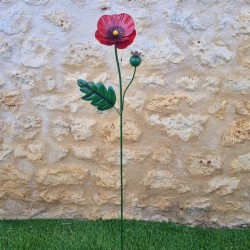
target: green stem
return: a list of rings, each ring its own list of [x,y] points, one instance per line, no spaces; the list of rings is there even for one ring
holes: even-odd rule
[[[123,94],[123,99],[122,97],[123,101],[123,106],[124,104],[125,95],[127,91],[134,79],[136,72],[136,68],[138,67],[134,67],[134,72],[132,78],[130,82],[126,88]]]
[[[120,224],[121,242],[121,250],[125,249],[124,248],[123,240],[124,232],[123,234],[124,229],[123,224],[123,102],[122,87],[122,83],[121,72],[118,57],[117,48],[115,45],[115,54],[118,72],[119,77],[120,95],[120,195],[121,203],[120,220]]]

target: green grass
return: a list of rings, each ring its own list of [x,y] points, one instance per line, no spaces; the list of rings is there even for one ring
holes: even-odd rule
[[[26,220],[22,221],[16,220],[5,220],[0,222],[0,250],[79,250],[99,250],[114,250],[119,249],[120,236],[118,220],[98,221],[57,220]],[[195,249],[200,250],[230,250],[234,249],[245,250],[250,250],[250,228],[240,229],[227,229],[195,228],[169,223],[154,222],[132,221],[125,221],[125,250],[132,249],[137,250],[191,250]]]

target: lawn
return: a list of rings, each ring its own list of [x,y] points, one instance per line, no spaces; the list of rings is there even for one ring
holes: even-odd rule
[[[4,250],[83,250],[99,249],[106,250],[119,250],[120,235],[119,228],[119,220],[113,220],[84,221],[72,220],[4,220],[0,222],[0,249]],[[191,250],[195,249],[200,250],[230,250],[235,249],[246,250],[250,250],[250,228],[238,229],[218,229],[191,227],[171,223],[132,221],[125,221],[125,250],[129,249],[142,250]]]

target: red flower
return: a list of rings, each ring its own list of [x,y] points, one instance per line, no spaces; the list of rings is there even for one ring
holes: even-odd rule
[[[97,31],[95,32],[95,36],[98,41],[102,44],[110,46],[113,45],[120,49],[124,49],[130,45],[133,41],[136,35],[136,32],[134,22],[131,16],[125,13],[120,13],[122,14],[107,15],[103,15],[98,21],[97,26]]]

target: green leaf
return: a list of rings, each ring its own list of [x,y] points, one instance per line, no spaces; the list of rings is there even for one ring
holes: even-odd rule
[[[82,98],[83,100],[90,101],[92,105],[97,107],[97,109],[102,111],[107,110],[115,106],[116,100],[116,95],[114,90],[110,85],[107,90],[106,88],[102,82],[97,82],[99,83],[95,84],[92,82],[87,82],[81,79],[80,79],[76,81],[79,87],[80,87],[80,91],[84,93],[85,94]]]

